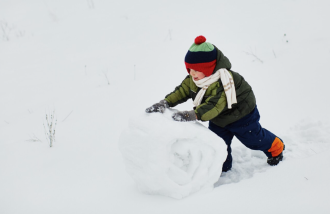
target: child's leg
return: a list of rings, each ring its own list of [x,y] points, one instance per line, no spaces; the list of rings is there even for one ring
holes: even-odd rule
[[[209,129],[212,131],[224,140],[227,146],[227,151],[228,153],[227,158],[223,165],[222,171],[225,172],[231,169],[232,165],[232,161],[231,148],[231,142],[233,138],[234,134],[227,130],[216,125],[210,121],[209,124]]]
[[[230,129],[241,142],[250,149],[263,151],[267,156],[269,158],[275,157],[281,154],[284,148],[283,142],[275,135],[271,132],[266,129],[262,128],[259,122],[260,116],[257,107],[248,115],[235,123],[230,125]]]

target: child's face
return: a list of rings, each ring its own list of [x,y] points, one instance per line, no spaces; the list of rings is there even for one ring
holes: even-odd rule
[[[193,78],[196,82],[197,81],[204,78],[205,76],[205,74],[201,72],[193,70],[194,69],[190,69],[190,74]]]

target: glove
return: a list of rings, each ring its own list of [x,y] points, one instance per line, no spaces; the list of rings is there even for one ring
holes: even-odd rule
[[[168,108],[169,108],[169,104],[168,103],[166,100],[162,100],[158,103],[156,103],[150,107],[145,110],[148,113],[156,112],[160,112],[163,113],[167,107]]]
[[[176,121],[185,122],[190,121],[194,121],[198,118],[196,118],[196,114],[194,110],[190,110],[192,111],[186,111],[180,112],[180,111],[174,114],[173,114],[172,118]]]

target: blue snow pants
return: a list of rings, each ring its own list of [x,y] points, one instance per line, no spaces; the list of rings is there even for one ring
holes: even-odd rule
[[[228,156],[225,162],[224,162],[222,171],[226,172],[226,171],[230,170],[232,166],[231,143],[234,136],[247,147],[254,150],[259,150],[264,152],[268,158],[273,156],[268,150],[272,147],[272,144],[276,137],[274,134],[266,129],[262,128],[259,122],[260,118],[259,112],[256,106],[255,109],[249,114],[245,116],[239,120],[235,122],[230,124],[223,128],[216,125],[209,120],[209,129],[223,139],[227,145]]]

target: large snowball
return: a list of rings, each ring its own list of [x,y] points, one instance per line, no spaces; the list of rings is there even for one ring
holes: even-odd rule
[[[180,199],[202,189],[213,188],[213,184],[218,180],[221,173],[222,165],[226,158],[227,154],[226,145],[223,140],[198,122],[177,122],[172,119],[173,110],[166,110],[165,114],[157,113],[143,113],[136,117],[130,119],[129,126],[122,134],[119,141],[119,148],[123,155],[127,170],[134,180],[141,191],[150,194],[158,194]]]

